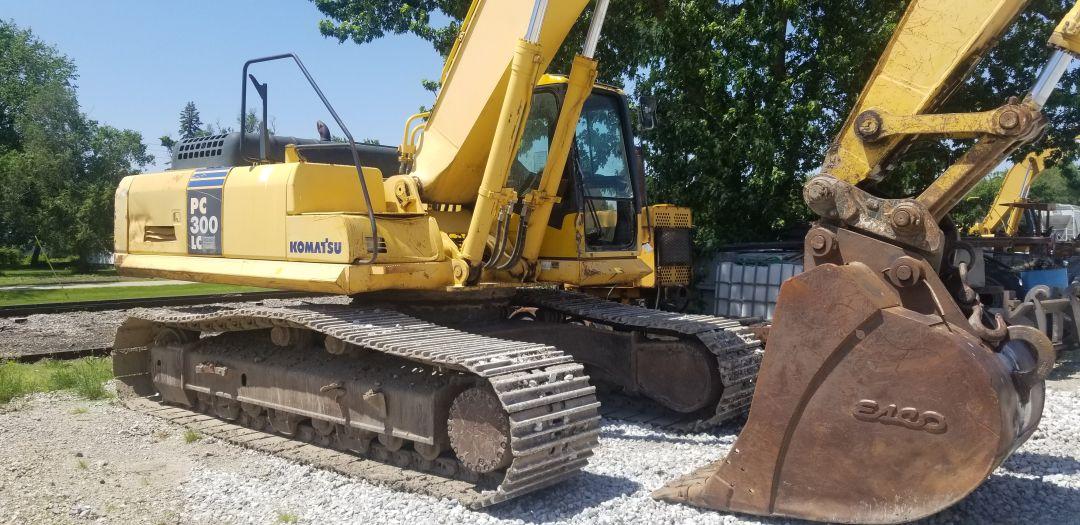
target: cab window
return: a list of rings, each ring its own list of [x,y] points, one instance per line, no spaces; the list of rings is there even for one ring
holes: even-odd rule
[[[547,161],[551,139],[558,119],[559,109],[555,95],[549,92],[541,92],[533,95],[531,109],[523,131],[523,136],[517,157],[511,168],[507,186],[522,194],[537,187]]]

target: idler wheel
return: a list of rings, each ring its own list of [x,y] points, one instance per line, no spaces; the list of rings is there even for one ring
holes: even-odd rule
[[[474,387],[464,391],[455,398],[450,407],[448,423],[448,433],[451,447],[458,458],[467,468],[477,473],[488,473],[507,467],[511,462],[509,418],[495,394],[486,388]]]

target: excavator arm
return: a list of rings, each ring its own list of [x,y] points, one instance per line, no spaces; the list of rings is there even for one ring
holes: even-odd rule
[[[1003,178],[1001,187],[998,192],[985,217],[970,228],[969,233],[973,235],[992,236],[1000,230],[1005,236],[1015,236],[1018,232],[1021,219],[1023,214],[1021,209],[1009,206],[1012,204],[1025,201],[1034,182],[1045,170],[1046,160],[1054,153],[1055,149],[1047,149],[1042,151],[1030,153],[1022,161],[1013,165]]]
[[[846,523],[895,523],[918,519],[949,507],[978,486],[1035,431],[1042,411],[1045,378],[1055,363],[1051,342],[1038,330],[1006,325],[1000,316],[990,319],[965,279],[967,263],[954,261],[952,244],[938,224],[972,186],[1014,149],[1040,135],[1045,123],[1040,110],[1076,51],[1080,5],[1072,9],[1050,41],[1058,47],[1029,94],[986,113],[932,114],[1027,4],[1022,0],[912,0],[818,174],[804,185],[804,200],[821,218],[805,236],[804,272],[782,284],[748,420],[727,457],[668,484],[653,495],[660,499],[720,510]],[[862,186],[888,176],[888,169],[913,139],[927,136],[976,138],[975,145],[915,198],[887,199],[869,194]]]
[[[825,159],[822,171],[850,184],[881,180],[891,160],[899,156],[920,133],[944,134],[948,131],[978,132],[992,124],[992,115],[976,114],[963,119],[953,115],[927,119],[927,115],[938,108],[988,51],[1027,4],[1027,0],[914,0],[905,13]]]

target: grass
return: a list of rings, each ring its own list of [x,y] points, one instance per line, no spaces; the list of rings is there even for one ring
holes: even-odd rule
[[[277,522],[283,524],[295,524],[299,522],[299,516],[294,513],[287,513],[277,512]]]
[[[104,383],[112,378],[111,358],[84,358],[75,360],[65,361],[44,360],[36,363],[18,363],[10,361],[0,362],[0,404],[6,404],[16,397],[37,392],[49,392],[63,390],[68,390],[83,398],[92,400],[105,398],[111,395],[104,389]]]
[[[0,290],[0,306],[6,306],[87,301],[168,297],[225,293],[236,293],[262,291],[267,289],[254,287],[201,283],[151,286],[119,286],[38,290],[34,289],[24,290]]]
[[[184,438],[185,443],[190,444],[196,442],[202,438],[201,434],[191,429],[187,429],[183,435],[183,440]]]
[[[89,273],[77,273],[73,268],[56,268],[55,272],[48,267],[40,268],[21,267],[13,269],[0,269],[0,286],[79,283],[92,282],[111,282],[143,279],[118,276],[115,268],[105,268]]]

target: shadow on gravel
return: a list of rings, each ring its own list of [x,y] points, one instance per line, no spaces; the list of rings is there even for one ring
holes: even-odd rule
[[[1019,451],[1014,454],[1003,464],[1002,468],[1015,473],[1042,476],[1061,474],[1074,474],[1080,472],[1080,461],[1069,457],[1048,455],[1034,452]]]
[[[970,495],[945,511],[918,522],[930,524],[947,523],[978,523],[1053,524],[1076,523],[1080,512],[1080,489],[1065,487],[1039,479],[1023,478],[1010,475],[994,475]]]
[[[545,490],[518,498],[499,506],[481,511],[495,518],[510,520],[520,520],[526,523],[540,524],[569,519],[579,514],[586,509],[600,506],[607,501],[634,493],[641,488],[640,484],[625,478],[598,474],[585,471],[567,481]]]
[[[604,439],[616,439],[632,441],[658,443],[683,444],[690,444],[708,446],[729,446],[734,443],[735,434],[698,436],[692,438],[664,432],[658,432],[654,434],[638,435],[626,432],[619,428],[602,428],[600,437]]]
[[[1062,351],[1058,357],[1058,361],[1054,369],[1049,376],[1049,380],[1063,380],[1076,378],[1080,378],[1080,350]]]

